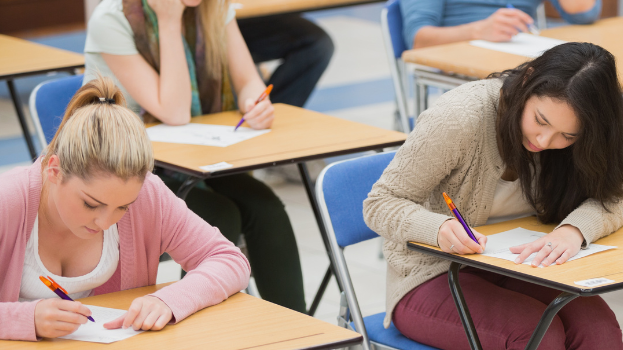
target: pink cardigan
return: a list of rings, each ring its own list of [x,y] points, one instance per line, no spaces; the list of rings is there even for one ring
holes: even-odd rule
[[[219,303],[247,286],[250,270],[248,262],[240,250],[222,236],[218,229],[209,225],[186,207],[185,202],[175,196],[156,175],[148,173],[137,199],[118,223],[120,254],[119,266],[113,276],[104,284],[93,290],[92,295],[107,293],[155,284],[160,256],[165,251],[189,273],[183,279],[152,294],[167,304],[172,310],[174,322],[178,322],[202,308]],[[33,165],[14,169],[0,175],[0,339],[25,340],[37,340],[34,323],[34,313],[37,302],[18,302],[19,293],[26,246],[38,211],[41,189],[41,165],[39,159]]]

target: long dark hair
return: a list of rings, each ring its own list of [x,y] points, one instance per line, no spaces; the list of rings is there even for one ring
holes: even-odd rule
[[[504,78],[496,123],[498,148],[507,168],[517,174],[525,197],[535,209],[539,220],[545,223],[559,222],[588,198],[596,199],[608,211],[607,204],[623,197],[623,100],[617,74],[614,56],[605,49],[589,43],[566,43],[548,50],[541,56],[514,69],[492,74],[489,78]],[[576,141],[570,146],[563,149],[545,150],[536,154],[527,151],[523,146],[523,137],[521,129],[521,120],[526,101],[533,96],[546,97],[566,103],[572,108],[579,121],[580,126]]]

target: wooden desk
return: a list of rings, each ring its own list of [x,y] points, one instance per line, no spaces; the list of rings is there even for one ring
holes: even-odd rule
[[[472,349],[481,349],[478,338],[462,294],[458,280],[458,272],[461,265],[466,265],[512,277],[562,291],[561,295],[549,305],[539,323],[526,349],[536,349],[557,311],[569,302],[579,296],[588,296],[601,294],[612,291],[623,289],[623,254],[619,247],[623,247],[623,228],[614,233],[595,242],[596,244],[611,245],[619,248],[598,253],[579,259],[567,262],[561,265],[553,265],[543,268],[534,268],[528,265],[520,264],[505,260],[481,255],[460,255],[445,253],[440,248],[413,242],[408,242],[408,248],[414,250],[452,261],[449,273],[449,283],[467,333]],[[496,224],[478,227],[478,232],[489,235],[520,227],[530,230],[550,233],[556,226],[539,224],[535,217],[529,217]],[[573,282],[600,277],[605,277],[615,282],[591,288],[587,288],[577,285]]]
[[[37,342],[9,341],[0,341],[0,348],[7,350],[46,349],[61,349],[65,350],[80,349],[148,349],[152,350],[167,349],[297,349],[328,349],[359,344],[363,337],[357,333],[239,292],[222,303],[202,310],[175,325],[167,325],[163,330],[155,332],[148,331],[122,341],[109,344],[103,344],[61,339],[47,339]],[[154,292],[169,284],[162,284],[80,299],[84,304],[108,307],[127,310],[135,298]]]
[[[327,235],[316,199],[313,185],[308,173],[305,161],[401,145],[405,141],[407,134],[386,130],[329,116],[295,107],[282,104],[275,104],[275,119],[271,132],[225,148],[193,145],[152,142],[157,166],[190,175],[189,179],[179,188],[177,195],[183,199],[197,182],[210,177],[222,176],[279,165],[296,163],[298,167],[331,263],[324,277],[308,313],[313,315],[331,277],[334,264]],[[240,112],[234,111],[193,118],[191,122],[235,126],[240,119]],[[200,166],[215,164],[223,161],[232,164],[232,168],[216,171],[211,173],[200,169]]]
[[[0,80],[6,80],[9,88],[10,93],[31,157],[34,159],[37,155],[32,139],[25,120],[20,99],[15,88],[13,80],[20,77],[57,71],[67,71],[72,72],[78,68],[84,67],[84,57],[79,54],[42,45],[0,34]]]
[[[442,72],[458,74],[477,79],[485,79],[490,73],[498,72],[515,67],[531,59],[530,58],[473,46],[466,42],[455,43],[410,50],[403,52],[402,57],[405,62],[413,63],[441,70]],[[623,58],[623,45],[621,45],[621,33],[623,33],[623,17],[617,17],[598,21],[591,25],[572,25],[540,31],[542,36],[568,41],[589,42],[601,46],[612,53],[616,58]],[[623,76],[623,63],[617,66],[619,76]]]
[[[241,18],[259,17],[279,14],[303,12],[348,6],[372,3],[383,1],[381,0],[233,0],[233,3],[239,4],[240,7],[236,9],[236,18],[243,19]]]
[[[530,58],[473,46],[466,42],[455,43],[404,51],[401,58],[406,62],[420,65],[414,72],[416,83],[416,103],[415,112],[417,116],[427,108],[427,86],[435,86],[446,89],[474,80],[486,78],[489,74],[516,67],[525,62],[530,60]],[[609,51],[619,59],[623,58],[623,47],[620,43],[620,35],[623,31],[623,17],[617,17],[598,21],[591,25],[572,25],[541,31],[541,36],[549,37],[567,41],[588,42],[601,46]],[[623,64],[618,64],[617,67],[619,76],[623,77]]]
[[[275,120],[269,133],[251,139],[228,147],[218,147],[152,142],[156,162],[158,166],[201,178],[221,176],[274,166],[294,163],[340,155],[401,145],[407,137],[405,133],[387,130],[337,118],[304,109],[283,104],[275,104]],[[192,123],[197,123],[235,126],[242,116],[238,110],[192,118]],[[218,163],[223,161],[233,164],[233,168],[210,173],[198,167]],[[146,126],[158,125],[154,123]]]

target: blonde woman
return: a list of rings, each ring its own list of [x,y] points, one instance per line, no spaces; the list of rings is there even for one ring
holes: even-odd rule
[[[250,270],[247,260],[221,233],[193,213],[151,172],[153,165],[152,150],[141,120],[126,107],[123,96],[110,79],[97,79],[82,87],[71,100],[57,133],[46,150],[46,154],[30,166],[15,169],[0,175],[0,319],[0,339],[35,340],[39,337],[53,338],[71,333],[87,321],[91,311],[79,302],[61,300],[39,280],[39,275],[50,276],[66,289],[73,299],[155,284],[160,254],[168,252],[188,273],[183,280],[133,301],[128,312],[118,319],[104,325],[108,328],[130,327],[146,330],[158,330],[170,323],[176,323],[203,308],[220,302],[247,286]]]
[[[227,0],[105,0],[98,5],[89,22],[85,50],[86,71],[85,83],[99,73],[116,78],[128,98],[128,106],[147,120],[153,117],[167,124],[178,125],[189,123],[191,116],[240,109],[249,126],[256,129],[270,128],[274,117],[272,103],[267,99],[254,106],[255,101],[266,88],[257,71],[234,18],[235,14]],[[186,198],[188,207],[208,222],[220,228],[224,235],[236,244],[244,233],[255,280],[259,291],[264,299],[301,312],[306,312],[302,275],[296,240],[284,205],[268,186],[246,173],[222,178],[207,180],[192,190]],[[171,174],[157,171],[165,182],[174,192],[181,184],[181,179]]]

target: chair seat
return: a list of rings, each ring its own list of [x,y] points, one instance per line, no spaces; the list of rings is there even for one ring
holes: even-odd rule
[[[364,317],[364,322],[366,330],[371,341],[377,343],[398,349],[407,350],[438,350],[435,348],[421,344],[409,339],[400,333],[392,323],[388,329],[383,328],[383,323],[386,313],[382,312],[371,316]],[[355,328],[354,323],[351,322],[351,327]]]

